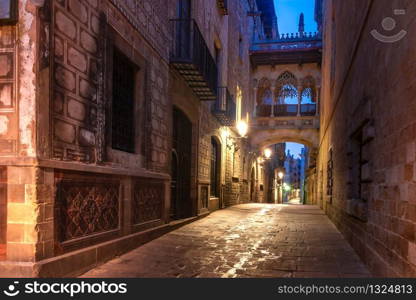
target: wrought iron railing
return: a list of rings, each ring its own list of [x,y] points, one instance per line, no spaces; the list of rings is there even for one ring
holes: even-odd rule
[[[213,112],[218,118],[222,125],[227,126],[233,126],[235,122],[236,118],[236,104],[227,87],[219,87],[217,93],[217,99],[213,108]]]
[[[170,58],[171,62],[175,64],[175,67],[186,71],[181,73],[183,74],[190,75],[185,78],[192,87],[196,87],[205,84],[215,96],[217,85],[217,75],[218,73],[216,63],[212,56],[201,32],[195,20],[191,19],[171,19],[172,39]],[[198,71],[198,74],[195,74],[194,69]]]

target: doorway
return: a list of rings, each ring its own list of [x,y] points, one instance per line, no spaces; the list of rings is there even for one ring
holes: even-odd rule
[[[183,112],[176,108],[173,109],[173,141],[171,175],[172,175],[171,196],[171,208],[170,215],[172,219],[182,219],[192,216],[191,189],[191,172],[192,150],[192,123]]]
[[[254,166],[251,171],[250,182],[250,202],[255,202],[255,171]]]

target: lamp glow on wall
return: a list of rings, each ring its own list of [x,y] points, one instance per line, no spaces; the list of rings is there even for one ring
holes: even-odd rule
[[[13,24],[17,22],[18,10],[18,1],[16,0],[1,0],[0,3],[0,25],[6,25]]]

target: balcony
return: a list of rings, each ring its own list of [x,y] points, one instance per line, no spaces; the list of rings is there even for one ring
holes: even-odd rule
[[[217,5],[222,15],[228,15],[228,1],[226,0],[217,0]]]
[[[297,116],[293,117],[283,116],[268,117],[257,117],[251,120],[250,125],[254,132],[258,130],[284,129],[297,129],[295,130],[304,129],[319,129],[319,116]]]
[[[192,19],[175,19],[170,21],[172,33],[172,43],[170,51],[170,60],[171,64],[183,77],[189,86],[200,100],[205,101],[217,100],[217,66],[198,27],[197,23]]]
[[[233,98],[226,87],[218,87],[218,96],[214,106],[213,104],[212,112],[223,126],[234,126],[236,118],[236,105]]]
[[[317,113],[316,104],[303,104],[299,105],[295,104],[286,104],[266,105],[262,104],[257,106],[256,111],[256,117],[282,117],[305,116],[315,116]],[[273,114],[272,112],[273,109]]]

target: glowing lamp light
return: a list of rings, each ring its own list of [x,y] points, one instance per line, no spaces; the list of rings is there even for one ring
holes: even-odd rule
[[[278,175],[279,179],[283,179],[284,175],[284,173],[283,172],[279,172]]]
[[[286,192],[290,192],[291,191],[291,187],[287,184],[285,183],[283,187]]]
[[[266,159],[270,159],[272,155],[272,150],[268,148],[267,147],[264,151],[264,155]]]
[[[248,125],[245,121],[241,120],[237,123],[236,127],[238,132],[241,137],[245,137],[247,135],[248,131]]]

